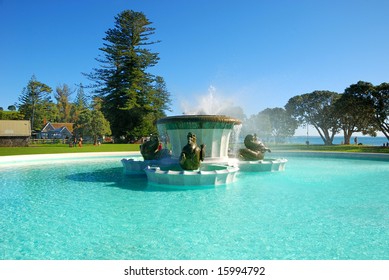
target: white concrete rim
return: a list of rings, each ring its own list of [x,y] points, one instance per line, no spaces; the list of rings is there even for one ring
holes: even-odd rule
[[[88,158],[110,156],[120,156],[127,157],[129,156],[142,155],[138,152],[134,152],[128,151],[130,152],[102,152],[68,153],[46,154],[21,155],[4,156],[0,156],[0,164],[4,163],[27,162],[37,160],[41,160],[39,161],[45,160],[49,161],[52,159],[73,159],[77,160],[79,158]]]

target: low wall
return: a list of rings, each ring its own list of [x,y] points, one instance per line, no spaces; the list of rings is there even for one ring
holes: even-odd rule
[[[0,146],[5,147],[23,147],[28,146],[30,137],[0,137]]]

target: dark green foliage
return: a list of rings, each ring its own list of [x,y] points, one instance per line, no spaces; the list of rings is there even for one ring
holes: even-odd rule
[[[79,121],[79,117],[82,112],[88,108],[88,99],[84,91],[84,88],[82,84],[80,84],[79,83],[78,88],[74,102],[71,105],[71,121],[69,122],[75,123]]]
[[[80,114],[78,119],[74,125],[74,132],[76,137],[92,137],[94,144],[97,144],[98,139],[106,135],[110,135],[111,131],[109,126],[109,122],[105,118],[101,111],[95,108],[91,110],[85,108]]]
[[[104,46],[100,49],[104,54],[104,58],[97,59],[101,64],[100,68],[93,69],[93,73],[86,75],[96,83],[96,93],[103,99],[102,110],[111,125],[113,135],[117,137],[134,138],[151,133],[150,129],[158,118],[164,115],[164,110],[169,110],[170,98],[162,78],[146,72],[149,67],[156,65],[159,59],[157,54],[146,47],[157,42],[149,41],[149,36],[154,34],[154,28],[150,27],[150,23],[143,13],[126,10],[115,17],[115,26],[107,31]]]
[[[11,111],[16,111],[16,106],[14,105],[10,105],[9,107],[8,105],[8,110]]]
[[[76,97],[74,101],[74,106],[79,110],[81,110],[88,107],[88,99],[84,91],[84,86],[80,83],[78,86],[78,91],[77,89]]]
[[[46,120],[52,118],[56,113],[56,109],[54,105],[51,101],[50,93],[53,92],[51,88],[45,84],[37,81],[35,76],[32,76],[27,86],[23,90],[21,95],[19,98],[20,103],[19,108],[20,113],[24,115],[25,119],[31,120],[31,126],[33,130],[38,130],[42,128]]]
[[[1,111],[0,109],[0,120],[23,120],[25,116],[18,111]]]
[[[375,136],[378,129],[377,123],[374,119],[374,108],[371,101],[367,98],[363,97],[368,93],[374,90],[374,86],[372,84],[364,82],[359,82],[348,87],[335,104],[335,111],[339,117],[341,128],[344,134],[344,144],[350,144],[351,135],[355,132],[361,132],[364,134],[368,134]]]
[[[365,97],[370,100],[374,109],[374,117],[378,126],[380,130],[386,137],[389,141],[389,83],[383,83],[374,87],[373,91],[366,93]]]
[[[289,114],[293,117],[301,124],[305,124],[312,125],[317,130],[325,145],[332,145],[334,137],[340,130],[339,118],[335,111],[334,105],[336,101],[340,96],[338,93],[329,91],[314,91],[314,92],[296,96],[290,99],[285,106],[285,108]]]

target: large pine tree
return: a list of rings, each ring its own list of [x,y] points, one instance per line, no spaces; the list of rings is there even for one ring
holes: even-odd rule
[[[103,101],[102,110],[111,125],[112,134],[116,137],[124,136],[128,139],[151,133],[155,133],[155,126],[150,125],[158,118],[164,115],[164,110],[169,110],[170,96],[166,89],[165,84],[162,78],[147,72],[149,68],[156,65],[159,59],[158,53],[153,52],[147,47],[157,42],[149,40],[149,36],[153,35],[155,30],[143,13],[126,10],[116,16],[114,28],[108,30],[104,39],[105,43],[101,49],[105,57],[96,59],[101,63],[100,68],[95,68],[92,73],[87,75],[91,80],[95,82],[96,92]]]

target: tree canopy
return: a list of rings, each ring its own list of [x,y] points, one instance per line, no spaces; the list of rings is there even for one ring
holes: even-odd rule
[[[61,85],[63,86],[57,86],[56,88],[56,92],[54,96],[57,102],[58,114],[59,114],[58,118],[63,122],[71,122],[72,118],[71,113],[72,105],[70,102],[70,97],[72,93],[72,91],[68,85],[66,84]]]
[[[167,91],[165,83],[162,77],[146,72],[149,68],[156,65],[159,59],[158,53],[152,52],[148,47],[156,43],[155,41],[150,41],[149,36],[153,35],[155,30],[143,13],[126,10],[115,17],[114,28],[107,29],[103,45],[100,49],[105,57],[96,59],[100,62],[100,68],[95,68],[92,73],[86,75],[95,83],[95,93],[103,100],[102,111],[111,124],[112,134],[117,137],[135,138],[155,131],[154,124],[157,119],[165,115],[164,111],[170,109],[170,95]]]
[[[372,123],[375,125],[376,129],[381,131],[386,137],[389,141],[389,83],[382,83],[376,87],[370,83],[362,81],[348,87],[348,91],[368,104],[373,111],[373,119]]]
[[[23,90],[19,98],[20,103],[19,106],[19,110],[26,118],[31,120],[31,126],[33,130],[37,130],[41,129],[45,119],[50,115],[54,113],[54,109],[51,105],[51,98],[50,94],[52,91],[51,87],[37,80],[34,74],[27,85]]]
[[[252,130],[248,133],[254,133],[258,134],[260,138],[269,141],[273,140],[277,143],[281,143],[284,142],[286,137],[293,136],[298,126],[298,122],[294,119],[287,113],[285,109],[277,107],[278,108],[268,108],[260,112],[256,115],[251,116],[248,120],[246,125],[245,130]]]
[[[361,132],[364,134],[368,134],[375,136],[378,129],[376,121],[374,119],[374,109],[369,100],[361,96],[362,92],[370,92],[374,87],[371,83],[359,82],[356,84],[350,85],[336,102],[335,105],[335,111],[339,118],[340,126],[343,131],[344,137],[344,144],[350,144],[350,139],[353,133],[357,132]]]
[[[389,83],[381,83],[380,85],[376,86],[374,91],[371,92],[368,96],[371,100],[375,111],[374,114],[377,124],[380,130],[386,137],[389,141]]]
[[[8,110],[11,111],[16,111],[17,109],[15,105],[10,105],[9,107],[8,105]]]
[[[338,93],[329,91],[314,91],[314,92],[296,96],[291,98],[285,106],[286,111],[300,123],[298,124],[305,124],[312,125],[318,132],[323,141],[327,145],[332,145],[334,137],[340,130],[340,125],[338,116],[335,111],[334,105],[336,101],[340,96]]]
[[[81,112],[77,121],[75,122],[74,127],[75,134],[79,137],[86,137],[88,136],[93,138],[94,145],[98,143],[98,139],[106,135],[110,135],[111,133],[109,122],[105,118],[101,111],[94,109],[90,110],[86,109]]]

